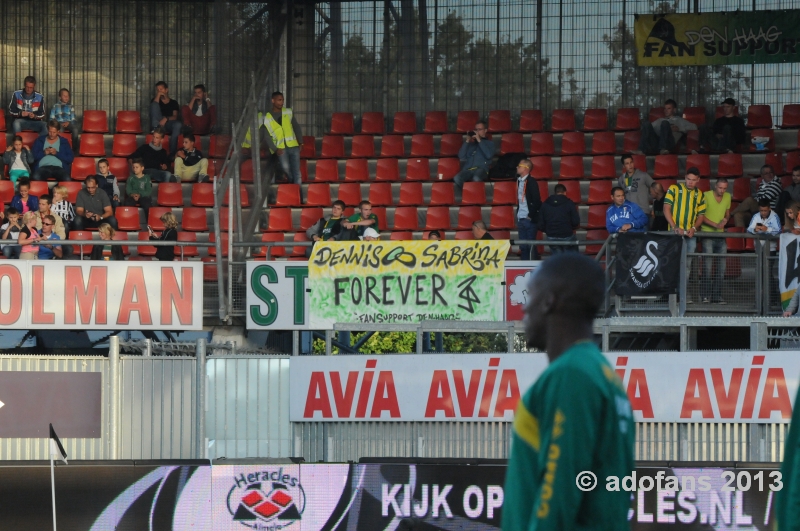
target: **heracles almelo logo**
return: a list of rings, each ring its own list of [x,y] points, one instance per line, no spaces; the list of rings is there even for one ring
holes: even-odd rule
[[[658,250],[658,243],[655,241],[649,241],[646,245],[645,250],[645,254],[641,256],[635,265],[629,270],[631,279],[638,287],[643,289],[648,287],[655,277],[659,263],[658,257],[653,253],[653,249]]]
[[[286,528],[299,521],[305,508],[305,494],[298,478],[286,473],[282,469],[243,474],[233,478],[235,482],[227,495],[227,507],[234,520],[249,528],[261,531],[275,531]]]

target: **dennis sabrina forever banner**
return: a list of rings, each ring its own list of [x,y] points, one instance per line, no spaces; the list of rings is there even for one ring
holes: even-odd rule
[[[311,328],[328,329],[338,322],[383,323],[415,323],[427,319],[485,321],[499,321],[503,320],[502,289],[505,258],[509,249],[509,241],[422,241],[376,242],[332,242],[318,243],[308,264],[309,305]]]
[[[702,65],[741,64],[797,62],[800,50],[800,10],[683,14],[636,15],[635,36],[637,64],[643,66]]]

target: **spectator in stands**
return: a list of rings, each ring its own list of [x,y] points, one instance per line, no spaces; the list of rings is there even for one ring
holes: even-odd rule
[[[182,117],[184,125],[190,127],[193,134],[202,136],[213,133],[216,127],[217,116],[216,115],[216,108],[208,97],[206,88],[202,83],[194,86],[192,98],[187,105],[182,107]]]
[[[677,144],[684,140],[686,132],[698,129],[695,124],[682,118],[677,111],[677,103],[671,99],[664,101],[664,117],[657,119],[651,123],[645,122],[641,129],[641,135],[638,152],[650,155],[659,154],[669,154]]]
[[[718,178],[714,189],[704,193],[704,199],[706,206],[704,218],[700,230],[704,233],[721,233],[725,231],[725,226],[730,218],[731,196],[727,191],[729,184],[727,178]],[[703,259],[704,269],[704,279],[700,286],[700,296],[703,303],[726,304],[721,296],[722,292],[722,282],[724,278],[726,267],[726,259],[707,256]],[[727,253],[726,238],[702,238],[703,253],[707,255],[718,254],[723,255]]]
[[[153,131],[159,127],[166,131],[170,136],[170,144],[169,142],[170,153],[174,154],[177,148],[178,136],[181,134],[182,126],[179,115],[180,111],[180,107],[177,101],[170,99],[168,92],[168,86],[166,82],[162,81],[158,81],[155,86],[156,93],[150,105],[150,118]]]
[[[12,198],[11,205],[13,207],[21,214],[29,212],[38,212],[39,208],[39,201],[37,196],[30,195],[30,182],[26,179],[23,178],[18,181],[17,188],[17,194]]]
[[[302,185],[300,166],[300,153],[303,142],[302,131],[293,113],[292,109],[284,106],[284,95],[277,91],[272,94],[272,109],[265,114],[259,113],[259,120],[263,119],[263,124],[268,134],[263,139],[272,154],[277,156],[282,169],[291,183]],[[247,149],[251,148],[251,142],[250,129],[248,128],[242,147]]]
[[[36,228],[38,216],[38,212],[26,212],[22,217],[23,226],[20,230],[18,237],[18,243],[21,247],[20,252],[19,259],[24,260],[36,260],[39,250],[38,243],[40,236]]]
[[[310,230],[315,230],[310,237],[314,242],[334,240],[339,240],[342,231],[343,213],[346,206],[342,200],[336,200],[332,205],[332,215],[329,219],[321,218]]]
[[[375,229],[371,227],[367,227],[364,232],[363,237],[362,235],[361,240],[366,241],[375,241],[380,240],[380,235]]]
[[[64,240],[59,235],[53,232],[53,228],[58,221],[58,216],[50,215],[46,215],[42,221],[41,234],[39,245],[38,260],[47,260],[65,257],[63,250],[61,245],[42,243],[47,240]]]
[[[70,101],[71,97],[70,91],[63,87],[59,92],[59,100],[51,109],[49,118],[58,122],[60,127],[60,132],[70,131],[74,143],[77,143],[79,133],[75,110]]]
[[[700,178],[700,171],[695,167],[691,167],[686,170],[685,182],[670,186],[665,196],[664,203],[664,214],[670,230],[686,238],[685,244],[688,253],[696,252],[697,242],[696,233],[703,222],[706,207],[703,192],[697,188]],[[687,258],[686,279],[690,278],[692,266],[692,258]],[[686,303],[693,303],[691,297],[687,296]]]
[[[134,206],[143,208],[145,217],[146,219],[151,205],[152,187],[152,183],[149,176],[144,171],[144,162],[140,159],[134,159],[132,163],[133,174],[127,179],[126,186],[126,196],[124,202],[124,206]]]
[[[45,122],[45,102],[42,94],[35,91],[36,85],[36,80],[34,76],[27,76],[24,80],[24,88],[14,92],[9,105],[9,115],[14,118],[13,129],[14,134],[18,134],[24,130],[28,130],[37,132],[41,135],[47,134],[47,128]]]
[[[158,127],[153,130],[151,142],[137,148],[132,155],[128,157],[128,160],[139,159],[143,160],[145,167],[145,171],[150,177],[152,182],[169,182],[177,179],[168,170],[169,157],[162,145],[165,134],[164,128]]]
[[[93,245],[90,255],[90,260],[101,260],[124,261],[124,254],[120,245],[115,245],[105,244],[103,245]],[[113,240],[116,230],[109,223],[101,223],[98,227],[98,232],[100,236],[101,240],[108,242]]]
[[[102,225],[108,224],[116,230],[117,222],[113,215],[110,198],[103,190],[99,189],[96,177],[92,176],[88,176],[84,183],[84,188],[78,192],[76,203],[76,216],[73,222],[72,230],[82,230],[90,228],[98,228]]]
[[[149,239],[156,241],[173,241],[177,242],[177,231],[178,223],[175,215],[171,212],[166,212],[160,217],[160,221],[164,224],[165,228],[160,235],[157,235],[148,224]],[[160,261],[174,261],[175,255],[174,246],[157,246],[155,256]]]
[[[428,233],[428,235],[427,240],[431,240],[438,241],[442,239],[441,236],[440,232],[437,230],[433,230]]]
[[[576,204],[566,195],[566,187],[560,183],[555,186],[554,195],[549,196],[543,203],[539,212],[538,231],[543,232],[548,241],[577,241],[574,231],[581,224]],[[551,255],[569,251],[577,251],[577,246],[550,245]]]
[[[800,203],[794,202],[789,202],[786,206],[784,212],[784,218],[783,232],[800,235],[800,223],[797,218],[800,213]]]
[[[51,211],[52,197],[48,194],[43,194],[39,199],[39,204],[36,228],[41,231],[43,228],[44,222],[46,217],[54,214]],[[55,216],[55,220],[52,229],[62,240],[66,239],[66,232],[64,223],[60,216]]]
[[[759,203],[761,199],[766,199],[770,202],[771,209],[774,209],[783,190],[780,181],[775,179],[774,170],[771,165],[765,165],[761,167],[761,181],[754,195],[745,199],[733,210],[733,215],[736,227],[745,227],[753,214],[759,211]]]
[[[624,170],[623,174],[618,179],[618,185],[624,189],[627,200],[638,205],[644,213],[649,213],[651,209],[650,202],[650,187],[654,182],[651,176],[647,173],[636,168],[632,154],[625,154],[621,156],[621,160]]]
[[[758,214],[753,217],[747,229],[748,233],[766,236],[769,235],[779,235],[781,232],[781,223],[779,218],[770,205],[770,200],[763,198],[758,201],[759,210]],[[777,240],[771,239],[769,244],[771,253],[774,254],[777,248]],[[763,241],[758,243],[763,245]]]
[[[196,139],[194,134],[190,133],[184,136],[182,148],[176,153],[174,173],[180,182],[187,182],[194,181],[203,182],[209,180],[208,171],[208,159],[203,157],[201,151],[195,148]]]
[[[51,207],[51,212],[59,217],[63,220],[67,234],[71,228],[71,224],[75,218],[76,214],[73,205],[68,200],[68,189],[63,185],[58,185],[53,188],[53,203]]]
[[[97,164],[97,169],[98,173],[95,176],[97,180],[99,188],[105,192],[111,199],[113,212],[120,204],[120,192],[117,177],[110,173],[108,160],[102,157]]]
[[[474,240],[494,240],[494,238],[488,231],[485,223],[481,220],[474,220],[471,226],[472,235]]]
[[[650,213],[651,219],[651,231],[668,231],[669,227],[664,214],[664,203],[665,193],[662,185],[658,182],[653,182],[650,186],[650,194],[653,199],[652,208]]]
[[[29,149],[23,144],[23,140],[21,136],[15,134],[12,145],[8,147],[3,155],[3,163],[8,166],[10,179],[15,186],[20,177],[30,178],[31,169],[35,162],[35,158]]]
[[[37,163],[37,167],[32,174],[32,180],[41,181],[52,179],[59,181],[70,181],[70,168],[74,158],[74,154],[67,140],[59,136],[60,125],[54,120],[50,120],[47,124],[47,135],[38,137],[33,143],[32,152]]]
[[[455,175],[454,182],[457,189],[461,190],[464,183],[469,181],[476,182],[480,182],[485,181],[496,149],[494,142],[486,138],[488,130],[486,123],[482,121],[476,123],[474,130],[469,132],[465,142],[459,150],[458,157],[461,163],[461,167],[459,173]]]
[[[18,259],[22,248],[16,244],[18,240],[20,231],[23,226],[20,220],[20,215],[18,210],[12,206],[7,209],[4,216],[7,221],[0,227],[2,234],[2,240],[13,240],[15,243],[2,245],[2,251],[4,256],[9,259]]]
[[[372,212],[372,206],[369,201],[365,200],[359,203],[359,211],[347,218],[342,222],[342,226],[353,233],[349,234],[342,234],[342,239],[353,240],[363,239],[367,227],[377,228],[379,221],[377,215]]]
[[[538,185],[530,175],[533,166],[530,160],[524,159],[519,162],[517,169],[518,180],[517,185],[517,212],[516,216],[519,240],[536,240],[536,228],[539,218],[539,212],[542,203]],[[537,247],[529,244],[520,244],[521,259],[526,260],[539,260]]]
[[[711,128],[705,127],[701,130],[701,147],[703,151],[709,150],[715,152],[724,152],[731,153],[735,151],[738,146],[742,146],[746,143],[747,137],[747,133],[744,121],[741,117],[735,115],[736,103],[733,98],[727,98],[721,104],[723,108],[723,116],[715,120]]]
[[[617,186],[612,189],[611,197],[613,204],[608,207],[606,217],[606,226],[609,234],[632,232],[646,232],[649,222],[646,214],[634,203],[625,199],[625,190],[621,187]]]

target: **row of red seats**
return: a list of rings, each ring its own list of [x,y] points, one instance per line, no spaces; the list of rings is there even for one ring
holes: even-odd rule
[[[130,234],[137,233],[136,239],[140,241],[149,241],[149,233],[146,231],[137,232],[136,230],[129,232],[118,230],[114,235],[113,240],[118,241],[130,241]],[[183,256],[187,258],[200,256],[196,246],[176,246],[175,249],[176,256],[180,257],[182,249]],[[68,240],[92,240],[94,232],[89,231],[71,231]],[[179,231],[177,238],[177,242],[190,243],[197,242],[197,233],[191,232]],[[156,246],[137,246],[136,251],[139,256],[154,256],[156,252]],[[91,251],[91,245],[72,245],[75,255],[88,255]],[[131,254],[129,246],[122,246],[123,254],[127,256]],[[227,248],[227,234],[220,239]],[[213,248],[208,248],[208,252],[213,256],[217,251]]]
[[[180,225],[184,231],[201,232],[209,232],[209,227],[207,221],[207,209],[202,207],[183,207],[180,216]],[[116,208],[114,215],[118,223],[119,230],[126,231],[137,231],[141,229],[141,213],[138,207],[121,206]],[[159,219],[164,213],[173,211],[171,207],[163,207],[159,206],[149,208],[146,224],[157,230],[163,230],[164,226]],[[230,209],[226,207],[220,207],[220,231],[228,231]]]
[[[105,110],[84,110],[82,114],[82,131],[92,133],[108,133],[109,131],[107,114]],[[118,111],[116,115],[116,132],[121,133],[130,133],[137,134],[142,133],[142,124],[140,111]],[[4,114],[0,112],[0,131],[6,131],[6,123]]]

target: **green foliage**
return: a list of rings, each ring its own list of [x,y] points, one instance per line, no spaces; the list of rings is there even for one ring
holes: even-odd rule
[[[477,333],[465,333],[461,334],[443,334],[443,344],[445,352],[463,353],[480,352],[507,352],[507,343],[505,334]],[[411,353],[415,352],[416,346],[416,334],[412,332],[387,332],[374,334],[360,347],[359,352],[366,354]],[[313,354],[325,354],[325,342],[321,339],[315,339],[313,343]],[[366,332],[355,332],[351,334],[352,342],[356,343]],[[334,346],[332,350],[332,354],[340,354],[339,348]]]

